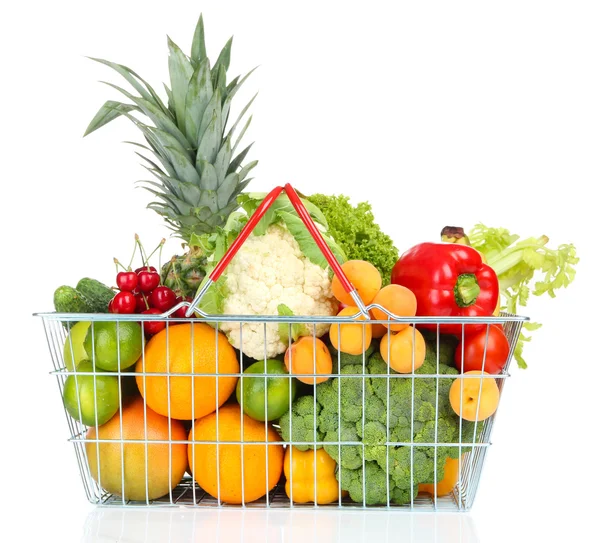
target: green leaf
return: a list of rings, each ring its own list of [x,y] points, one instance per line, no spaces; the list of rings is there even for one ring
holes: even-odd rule
[[[227,175],[231,173],[236,172],[247,155],[249,151],[253,145],[253,143],[251,143],[233,159],[230,163],[227,173]]]
[[[199,64],[207,58],[205,43],[205,38],[203,18],[202,14],[201,14],[197,23],[194,33],[191,50],[191,59],[193,63]]]
[[[190,80],[193,74],[193,69],[188,59],[177,45],[168,37],[169,59],[169,70],[171,86],[177,121],[178,126],[185,127],[185,115],[186,97]]]
[[[223,181],[219,186],[217,193],[218,201],[218,205],[221,210],[228,202],[229,202],[238,186],[239,182],[239,175],[234,172],[227,175]]]
[[[140,94],[144,98],[149,101],[152,101],[166,113],[169,114],[168,109],[164,104],[158,95],[151,86],[136,73],[128,67],[98,58],[88,57],[92,60],[105,65],[115,70],[131,84]]]
[[[210,315],[223,315],[224,301],[227,295],[226,280],[226,276],[224,273],[216,282],[212,284],[201,299],[198,305],[199,309]],[[203,288],[203,287],[208,280],[208,274],[200,285],[199,289]]]
[[[113,120],[120,116],[124,113],[132,111],[139,110],[136,106],[130,104],[126,104],[114,101],[107,101],[99,110],[89,124],[84,134],[84,137]]]
[[[229,114],[231,103],[234,97],[243,84],[248,78],[256,69],[256,66],[242,78],[237,84],[232,87],[228,86],[226,90],[226,97],[223,104],[222,112],[223,126],[226,126]]]
[[[228,70],[230,65],[231,51],[233,36],[227,42],[221,51],[218,57],[213,69],[213,73],[218,73],[219,67],[223,65],[224,71]]]
[[[211,122],[215,121],[215,130],[219,138],[219,142],[221,140],[222,132],[221,105],[221,93],[219,89],[216,89],[211,98],[203,113],[201,122],[200,122],[198,134],[198,146],[199,146]]]
[[[218,179],[216,170],[214,166],[210,163],[204,160],[203,159],[200,163],[201,175],[200,180],[201,185],[204,190],[209,190],[216,191],[218,187]]]
[[[248,174],[258,163],[258,162],[259,161],[255,160],[251,162],[250,162],[238,172],[240,180],[244,180]]]
[[[299,337],[312,335],[308,325],[301,323],[280,323],[278,326],[278,330],[281,342],[285,344],[289,343],[290,337],[290,331],[291,333],[291,337],[293,342],[297,341]],[[286,304],[279,304],[277,308],[279,316],[288,317],[294,316],[293,312]]]
[[[188,139],[195,145],[198,141],[201,122],[205,111],[213,95],[213,90],[210,75],[210,64],[208,59],[205,59],[198,64],[191,79],[186,98],[185,128]]]
[[[201,167],[202,162],[205,161],[212,163],[215,161],[221,139],[220,122],[217,114],[215,115],[205,131],[199,143],[196,162]]]
[[[227,171],[231,160],[232,152],[231,146],[231,142],[228,137],[222,145],[221,148],[217,154],[214,164],[217,176],[218,185],[220,186],[223,182],[227,174]]]
[[[137,105],[142,112],[147,115],[157,128],[169,133],[180,143],[181,147],[189,153],[189,143],[185,136],[174,123],[169,115],[165,114],[162,110],[157,107],[150,101],[135,96],[118,86],[108,82],[103,82],[122,93]]]
[[[233,136],[238,125],[244,117],[246,113],[256,98],[257,94],[255,94],[242,110],[239,114],[236,120],[228,132],[227,137],[229,137],[233,140]],[[235,149],[237,146],[237,142],[233,149],[235,153]],[[247,123],[249,126],[250,120]],[[242,138],[238,138],[238,140],[240,139]]]

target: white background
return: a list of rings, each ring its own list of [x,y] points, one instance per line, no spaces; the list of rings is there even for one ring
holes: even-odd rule
[[[578,1],[430,2],[289,2],[73,1],[16,2],[4,7],[0,23],[1,153],[2,310],[1,323],[1,469],[2,530],[11,531],[10,541],[144,541],[214,540],[216,534],[261,541],[353,541],[382,540],[445,541],[590,541],[598,494],[598,314],[598,197],[600,125],[599,3]],[[377,219],[402,251],[419,241],[435,240],[445,224],[504,226],[524,236],[548,234],[551,246],[573,241],[581,258],[575,283],[554,299],[534,299],[524,312],[544,325],[525,352],[531,368],[514,372],[505,389],[475,507],[468,516],[315,514],[105,510],[88,505],[84,495],[50,363],[41,325],[30,313],[52,309],[52,293],[59,284],[75,284],[83,275],[114,283],[113,256],[128,260],[136,231],[149,249],[168,234],[157,214],[144,208],[151,196],[133,184],[145,174],[127,140],[141,141],[135,129],[123,119],[82,140],[83,130],[102,102],[117,95],[97,79],[121,83],[116,74],[84,57],[97,56],[129,65],[157,88],[167,79],[166,34],[187,51],[199,11],[204,12],[209,54],[214,58],[230,34],[235,34],[231,75],[259,66],[238,103],[259,89],[250,136],[256,143],[252,156],[261,160],[252,189],[264,191],[289,180],[306,194],[317,190],[350,194],[353,201],[370,200]],[[177,253],[178,241],[169,239],[165,256]]]

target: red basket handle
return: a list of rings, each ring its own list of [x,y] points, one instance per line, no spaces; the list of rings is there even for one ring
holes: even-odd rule
[[[210,274],[205,284],[198,292],[186,312],[186,316],[191,316],[197,305],[211,285],[218,280],[223,272],[269,208],[282,192],[284,187],[278,186],[270,192],[252,215],[237,237]],[[308,230],[345,290],[353,299],[362,314],[369,318],[368,310],[355,289],[345,274],[301,200],[292,186],[288,182],[285,186],[285,190],[293,206]]]

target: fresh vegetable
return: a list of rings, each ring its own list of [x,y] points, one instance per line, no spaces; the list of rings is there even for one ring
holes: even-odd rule
[[[168,39],[170,87],[165,86],[169,102],[164,103],[151,86],[127,67],[100,59],[92,59],[114,69],[131,84],[133,92],[111,85],[127,98],[127,102],[109,101],[104,104],[90,123],[85,133],[87,135],[120,116],[128,118],[140,129],[147,144],[140,148],[155,156],[151,159],[141,155],[154,181],[147,181],[147,189],[157,198],[147,206],[162,216],[169,226],[188,245],[188,252],[166,264],[162,271],[164,284],[182,296],[193,296],[204,274],[205,257],[191,241],[192,235],[210,233],[225,225],[228,217],[238,206],[236,198],[249,183],[249,174],[258,161],[244,162],[251,145],[238,152],[238,146],[252,119],[244,120],[254,97],[242,108],[234,108],[241,113],[235,119],[229,117],[235,95],[251,73],[226,81],[230,62],[232,39],[228,41],[212,66],[206,54],[203,20],[201,16],[195,29],[190,56],[186,55],[176,44]],[[138,120],[140,115],[145,116],[144,121]],[[242,129],[236,134],[237,126]]]
[[[84,296],[90,304],[91,312],[96,313],[104,313],[108,312],[108,304],[114,295],[115,294],[113,290],[101,282],[91,278],[86,277],[79,280],[76,286],[76,290]]]
[[[406,251],[397,262],[392,272],[392,283],[405,286],[415,294],[417,301],[417,316],[451,316],[455,317],[478,316],[491,316],[496,307],[499,294],[498,280],[492,268],[482,262],[481,256],[476,250],[462,245],[443,243],[421,243]],[[440,324],[440,332],[461,334],[462,324]],[[422,324],[424,328],[436,329],[437,324]],[[470,325],[474,330],[477,325]]]
[[[306,336],[293,343],[287,350],[284,359],[286,369],[301,382],[308,384],[321,383],[329,379],[328,374],[332,374],[332,362],[331,355],[326,345],[320,339]],[[308,376],[312,374],[318,377]]]
[[[286,450],[284,461],[284,474],[286,478],[285,488],[286,494],[295,503],[307,503],[328,504],[339,499],[339,484],[335,476],[336,462],[322,449],[315,451],[301,451],[290,445]]]
[[[288,410],[296,394],[296,380],[290,377],[283,362],[273,359],[265,361],[258,361],[247,368],[244,372],[244,376],[238,380],[236,391],[236,397],[245,414],[257,421],[270,421],[278,419]],[[279,375],[266,377],[267,374]],[[266,395],[265,392],[265,380],[266,382]]]
[[[360,260],[350,260],[342,264],[342,269],[348,279],[356,289],[357,293],[365,305],[370,304],[375,296],[381,288],[382,282],[382,278],[380,272],[371,263]],[[346,292],[337,276],[334,276],[332,282],[332,291],[337,300],[346,305],[356,305],[355,300]]]
[[[382,232],[379,226],[375,221],[371,206],[368,202],[363,202],[353,206],[349,201],[349,197],[341,195],[314,194],[306,198],[320,210],[326,218],[330,233],[350,260],[363,260],[369,262],[379,270],[384,285],[389,284],[391,271],[398,258],[398,251],[390,237]]]
[[[55,310],[60,313],[90,313],[93,311],[90,303],[84,295],[74,288],[66,285],[58,287],[54,293],[54,302]]]
[[[462,377],[455,380],[450,387],[449,396],[451,406],[455,413],[464,419],[470,421],[482,421],[490,417],[497,409],[499,402],[499,389],[495,379],[491,378],[487,372],[479,370],[473,370],[464,372]]]
[[[94,370],[93,364],[88,360],[82,360],[77,367],[77,372],[97,372],[97,375],[80,375],[76,373],[68,376],[65,382],[63,394],[63,400],[66,410],[72,418],[87,426],[103,425],[110,420],[119,408],[119,381],[116,375],[104,372],[99,369]]]
[[[279,421],[284,440],[322,442],[323,448],[339,465],[338,475],[342,489],[348,490],[352,501],[384,505],[387,501],[386,492],[389,483],[390,500],[395,503],[405,503],[418,494],[418,484],[442,480],[447,456],[458,457],[458,446],[416,446],[411,456],[411,448],[406,446],[386,447],[386,442],[406,443],[410,441],[428,443],[435,442],[437,428],[437,443],[459,443],[459,419],[450,407],[449,391],[453,378],[387,378],[391,372],[379,352],[369,355],[363,368],[363,356],[339,355],[342,377],[332,379],[316,386],[316,397],[304,396],[297,399],[292,406],[292,411]],[[437,364],[436,341],[428,338],[426,360],[416,374],[440,374],[457,375],[457,370],[452,366],[456,341],[453,337],[440,336],[439,369]],[[471,442],[476,434],[473,424],[462,420],[462,440],[466,443]],[[337,441],[357,441],[363,445],[338,445]],[[364,371],[369,375],[364,380],[354,377]],[[437,448],[437,465],[434,461]],[[469,446],[462,446],[464,452]],[[316,430],[313,422],[316,417]]]
[[[481,371],[483,370],[490,374],[497,374],[501,372],[507,362],[510,349],[510,345],[500,325],[492,325],[478,332],[471,334],[466,334],[463,341],[457,346],[455,353],[455,366],[462,372],[477,370]],[[469,327],[467,325],[464,330],[467,331]]]
[[[233,259],[221,277],[207,292],[199,304],[201,309],[210,314],[251,315],[277,315],[282,303],[296,315],[317,316],[335,315],[338,304],[332,296],[327,261],[297,214],[287,196],[280,196],[272,205]],[[283,342],[277,323],[251,323],[221,322],[219,326],[234,347],[241,348],[240,337],[243,341],[243,354],[251,358],[258,359],[274,357],[288,349],[288,341]],[[247,215],[240,213],[231,216],[223,232],[219,234],[205,237],[202,242],[210,256],[209,269],[216,264],[247,220]],[[341,250],[326,232],[326,222],[320,211],[308,202],[304,202],[312,217],[321,228],[324,236],[339,261],[346,261]],[[250,216],[265,198],[263,194],[249,194],[239,199],[246,213]],[[327,332],[329,325],[321,323],[314,326],[317,337],[321,337]]]

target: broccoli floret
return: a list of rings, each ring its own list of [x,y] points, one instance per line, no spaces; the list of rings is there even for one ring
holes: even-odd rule
[[[318,426],[318,418],[321,411],[321,405],[316,403],[317,428],[315,428],[315,402],[313,396],[303,396],[296,399],[292,405],[292,409],[285,414],[279,419],[279,423],[282,436],[285,441],[298,442],[323,442],[323,435]],[[294,445],[298,450],[303,451],[314,449],[313,445],[301,445]],[[323,444],[318,444],[316,448],[321,448]]]
[[[437,339],[434,333],[426,338],[427,351],[424,363],[414,374],[419,375],[440,374],[440,378],[403,376],[390,369],[375,348],[364,364],[362,356],[340,355],[340,375],[316,386],[318,440],[322,440],[325,451],[338,463],[338,475],[343,489],[348,491],[352,500],[363,503],[363,464],[365,471],[366,504],[387,504],[387,490],[392,503],[406,503],[416,496],[419,483],[441,482],[447,457],[458,458],[458,445],[437,447],[418,444],[438,443],[463,444],[460,452],[467,452],[473,439],[474,423],[460,420],[449,404],[449,389],[458,372],[453,364],[455,339],[440,335],[438,364]],[[314,398],[310,396],[296,400],[291,414],[279,420],[283,431],[288,424],[290,415],[293,427],[298,421],[299,428],[292,427],[292,441],[314,441]],[[458,436],[462,425],[462,440]],[[483,425],[478,423],[479,432]]]

